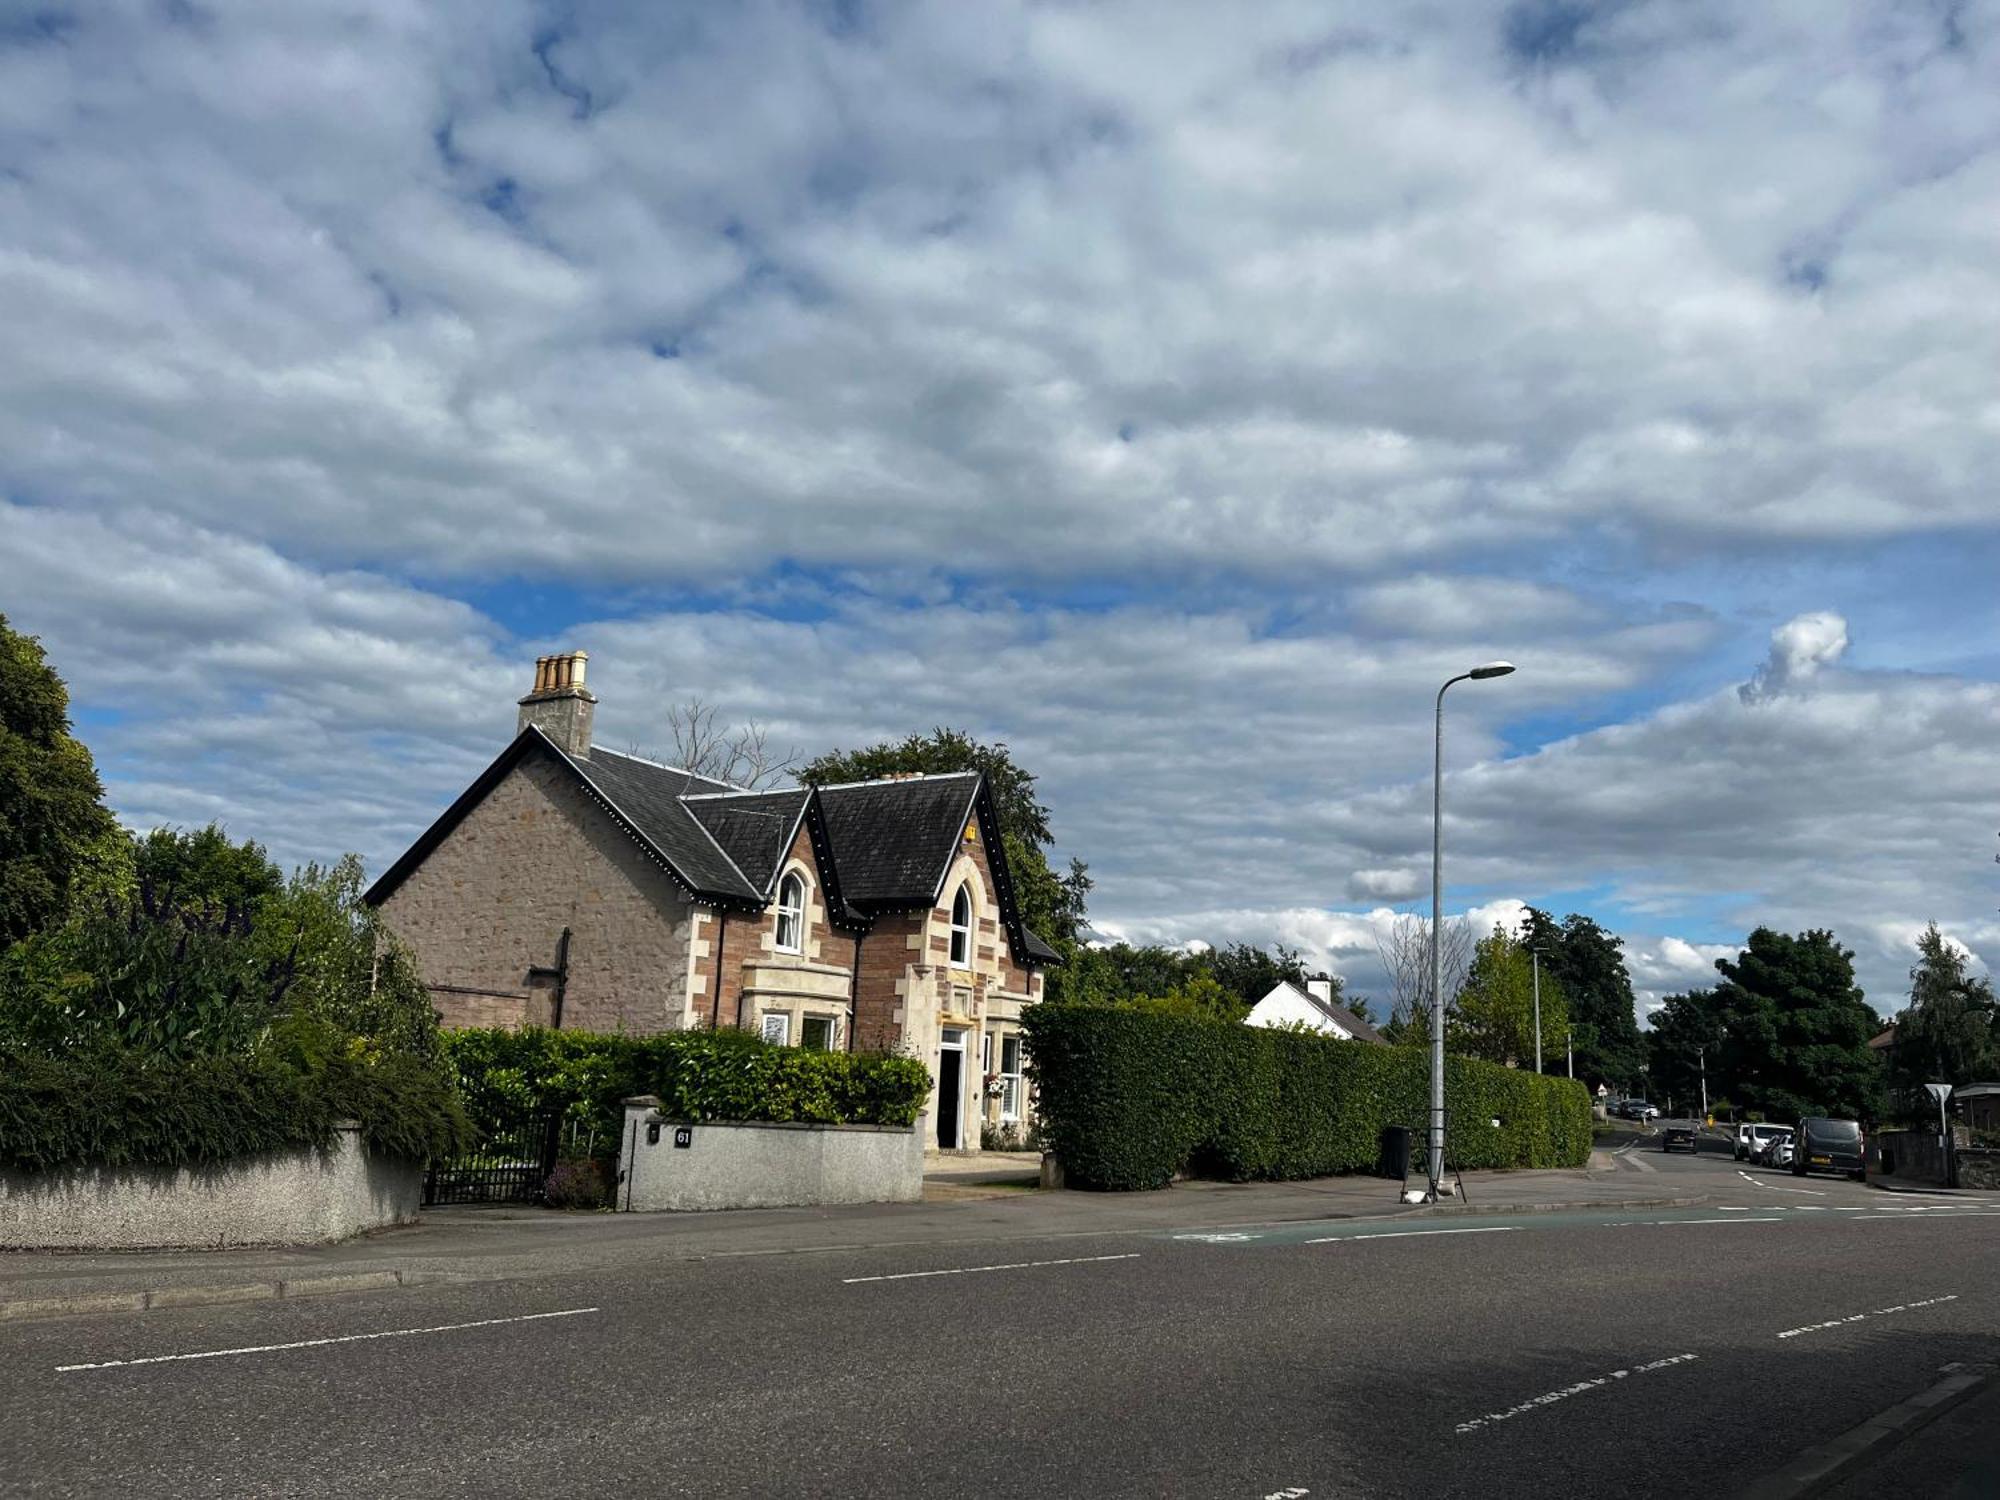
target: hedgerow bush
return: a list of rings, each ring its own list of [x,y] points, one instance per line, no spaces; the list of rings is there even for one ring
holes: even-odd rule
[[[402,1055],[377,1058],[322,1050],[285,1038],[255,1051],[217,1056],[157,1057],[129,1048],[102,1047],[58,1057],[20,1048],[0,1049],[0,1169],[37,1172],[72,1166],[201,1166],[287,1150],[331,1147],[336,1121],[355,1119],[371,1153],[416,1160],[452,1155],[470,1140],[467,1121],[448,1076],[420,1060]]]
[[[1429,1117],[1429,1055],[1424,1049],[1380,1046],[1119,1007],[1044,1005],[1030,1009],[1023,1020],[1043,1138],[1061,1159],[1067,1180],[1081,1187],[1115,1190],[1161,1188],[1183,1171],[1235,1180],[1300,1178],[1371,1169],[1377,1163],[1384,1126],[1405,1124],[1421,1135]],[[1580,1166],[1588,1159],[1591,1138],[1588,1099],[1582,1084],[1452,1056],[1446,1066],[1450,1164],[1463,1169]]]
[[[755,1121],[906,1126],[913,1122],[931,1090],[928,1072],[915,1058],[891,1054],[830,1052],[772,1045],[747,1032],[690,1030],[642,1037],[529,1027],[523,1030],[471,1029],[442,1033],[442,1050],[473,1120],[486,1128],[530,1110],[559,1106],[576,1124],[595,1128],[601,1139],[615,1139],[625,1097],[657,1094],[668,1117],[690,1121]]]

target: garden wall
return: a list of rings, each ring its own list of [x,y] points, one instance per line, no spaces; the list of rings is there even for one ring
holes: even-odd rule
[[[251,1159],[187,1167],[69,1166],[44,1172],[0,1171],[0,1247],[15,1249],[150,1249],[313,1244],[347,1238],[367,1230],[414,1221],[422,1200],[423,1164],[371,1155],[363,1145],[358,1124],[336,1124],[330,1149],[290,1149]]]
[[[621,1210],[649,1212],[920,1201],[922,1193],[923,1149],[922,1119],[914,1126],[835,1125],[757,1122],[685,1122],[662,1118],[657,1096],[641,1096],[625,1101],[625,1128],[621,1136],[617,1207]]]

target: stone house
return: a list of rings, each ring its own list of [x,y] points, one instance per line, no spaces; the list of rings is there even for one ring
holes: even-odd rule
[[[976,1150],[982,1123],[1011,1124],[1027,1116],[1019,1019],[1043,994],[1043,970],[1057,955],[1020,920],[991,796],[978,773],[913,776],[819,788],[755,792],[590,743],[596,698],[587,690],[585,652],[541,659],[513,741],[366,894],[414,953],[446,1026],[549,1026],[635,1034],[705,1026],[753,1029],[775,1043],[826,1049],[902,1049],[926,1061],[935,1085],[928,1126],[937,1147]]]

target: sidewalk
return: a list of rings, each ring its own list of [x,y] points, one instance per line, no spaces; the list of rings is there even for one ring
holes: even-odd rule
[[[294,1297],[451,1281],[503,1280],[732,1257],[1017,1240],[1076,1238],[1328,1219],[1463,1212],[1518,1212],[1570,1207],[1656,1206],[1698,1200],[1633,1194],[1634,1178],[1593,1161],[1594,1170],[1467,1174],[1465,1200],[1432,1208],[1402,1205],[1397,1182],[1373,1177],[1337,1177],[1290,1183],[1185,1182],[1157,1193],[1039,1192],[1004,1180],[1028,1172],[1025,1153],[998,1161],[954,1157],[926,1179],[926,1202],[815,1209],[744,1210],[691,1214],[564,1213],[513,1207],[463,1207],[428,1211],[417,1224],[329,1246],[299,1249],[87,1254],[0,1252],[0,1323],[11,1318]]]

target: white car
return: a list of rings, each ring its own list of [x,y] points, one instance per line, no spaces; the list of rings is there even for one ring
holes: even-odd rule
[[[1736,1126],[1734,1154],[1738,1160],[1748,1159],[1755,1160],[1761,1157],[1766,1146],[1780,1136],[1789,1137],[1792,1128],[1780,1125],[1759,1123],[1755,1124],[1746,1123]]]

